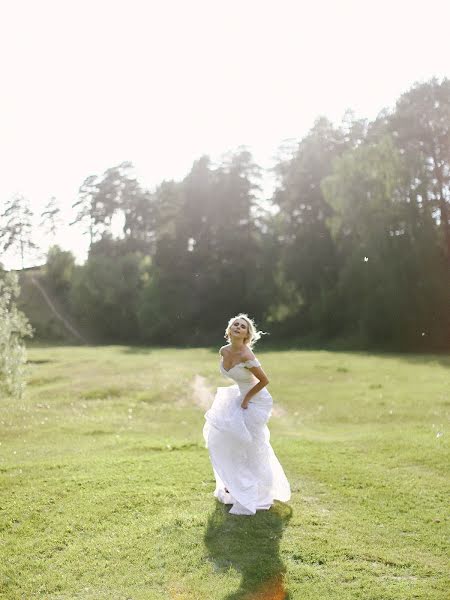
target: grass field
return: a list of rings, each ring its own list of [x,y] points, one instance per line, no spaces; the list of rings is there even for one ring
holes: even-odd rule
[[[271,510],[252,517],[234,517],[213,499],[214,480],[202,437],[203,415],[212,390],[228,382],[219,374],[217,350],[145,349],[129,347],[34,347],[29,350],[30,380],[24,400],[1,399],[0,598],[10,599],[255,600],[348,600],[449,600],[450,591],[448,551],[450,362],[449,356],[381,355],[303,351],[256,352],[271,381],[269,387],[277,409],[270,422],[273,446],[290,480],[293,492],[290,504],[276,503]]]

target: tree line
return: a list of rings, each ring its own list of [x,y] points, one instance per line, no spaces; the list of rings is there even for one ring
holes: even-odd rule
[[[214,165],[207,155],[198,159],[182,181],[164,181],[153,190],[145,189],[133,174],[133,164],[126,162],[84,180],[74,206],[73,224],[81,225],[90,241],[88,257],[84,265],[76,265],[72,254],[55,246],[49,250],[44,272],[48,286],[95,341],[108,343],[197,344],[218,343],[228,317],[241,311],[249,313],[277,341],[320,345],[337,339],[350,346],[404,350],[445,349],[450,345],[450,214],[450,79],[434,80],[415,85],[399,98],[394,108],[381,111],[375,120],[358,119],[348,111],[339,126],[320,116],[308,133],[298,142],[283,150],[274,168],[276,183],[272,197],[261,201],[262,170],[243,146]],[[26,226],[26,203],[22,200],[21,216],[11,200],[3,212],[0,239],[3,249],[14,244],[21,249],[33,240]],[[54,226],[58,211],[53,198],[42,215],[47,227]],[[113,235],[113,223],[122,222],[121,235]]]

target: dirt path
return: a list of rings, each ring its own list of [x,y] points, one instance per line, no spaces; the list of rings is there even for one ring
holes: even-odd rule
[[[212,391],[209,387],[206,382],[206,378],[202,376],[197,374],[194,378],[192,385],[193,389],[193,393],[192,397],[194,404],[205,410],[209,409],[212,403],[214,395]]]

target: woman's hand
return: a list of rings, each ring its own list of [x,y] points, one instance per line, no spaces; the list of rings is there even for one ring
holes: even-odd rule
[[[245,397],[241,404],[241,406],[243,409],[247,409],[248,408],[249,400],[248,401]]]

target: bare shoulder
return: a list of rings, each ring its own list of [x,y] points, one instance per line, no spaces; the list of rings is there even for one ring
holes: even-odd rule
[[[243,353],[242,357],[244,361],[251,360],[255,360],[256,358],[255,354],[253,352],[250,348],[246,348],[243,352]]]
[[[225,352],[228,350],[229,346],[229,344],[222,346],[219,350],[219,354],[222,356],[224,356]]]

